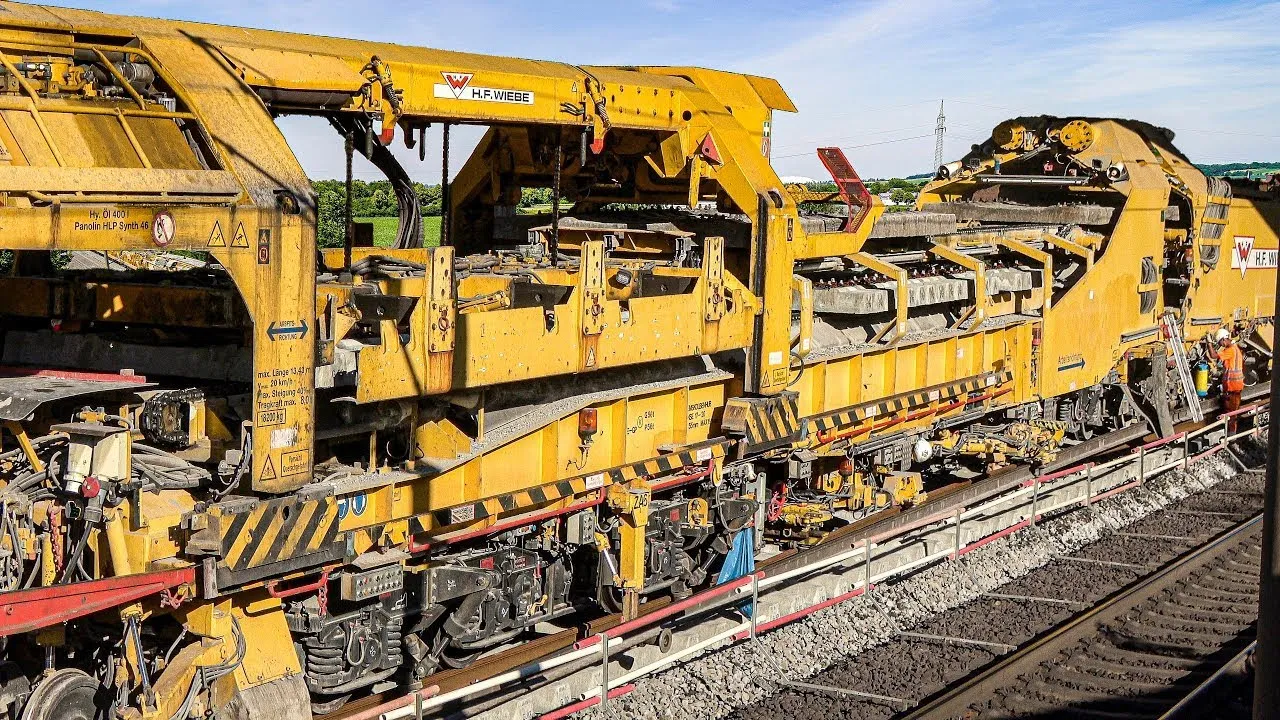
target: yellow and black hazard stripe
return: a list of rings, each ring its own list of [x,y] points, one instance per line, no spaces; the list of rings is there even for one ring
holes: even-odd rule
[[[693,446],[683,450],[636,463],[478,501],[454,506],[410,518],[410,532],[416,534],[428,532],[427,519],[433,520],[436,527],[446,527],[533,508],[557,500],[602,488],[609,484],[622,484],[638,478],[656,478],[686,467],[704,465],[714,457],[723,457],[727,442],[711,442]]]
[[[734,398],[728,401],[721,426],[730,431],[741,435],[749,450],[758,449],[762,446],[771,446],[799,438],[802,427],[798,404],[798,394],[794,392],[785,392],[777,396],[758,398]]]
[[[243,582],[278,570],[283,562],[288,570],[323,564],[343,556],[346,544],[338,537],[339,515],[337,499],[333,497],[303,500],[294,496],[252,503],[218,515],[221,544],[220,580]]]
[[[877,402],[862,404],[837,413],[814,418],[810,421],[817,432],[827,432],[878,417],[890,415],[903,411],[923,407],[935,402],[947,402],[1006,383],[1013,379],[1013,372],[1001,371],[977,376],[960,381],[893,396]]]
[[[416,534],[428,531],[426,521],[430,516],[436,527],[441,527],[471,522],[527,508],[531,509],[540,505],[584,492],[591,488],[584,477],[571,480],[563,480],[549,484],[438,510],[426,515],[414,516],[410,521],[410,532]]]
[[[716,457],[723,457],[728,441],[706,443],[692,447],[677,453],[671,453],[637,463],[609,470],[604,473],[611,483],[622,484],[640,478],[656,478],[683,468],[704,465]]]

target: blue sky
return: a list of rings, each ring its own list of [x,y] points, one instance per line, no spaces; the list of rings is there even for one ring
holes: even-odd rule
[[[775,118],[774,164],[783,175],[821,176],[823,170],[810,151],[818,145],[840,144],[866,178],[930,171],[933,157],[932,131],[940,99],[945,99],[948,124],[945,155],[956,158],[1001,120],[1016,114],[1081,114],[1131,117],[1173,128],[1183,151],[1200,163],[1280,159],[1280,2],[1123,1],[869,0],[858,2],[716,2],[712,0],[468,0],[383,0],[355,6],[348,0],[224,0],[214,3],[185,0],[132,0],[131,13],[591,64],[694,64],[779,78],[801,111]],[[284,128],[313,177],[337,177],[343,170],[341,147],[327,141],[330,130],[315,123],[287,121]],[[118,13],[119,0],[64,0],[60,4]],[[439,169],[409,164],[411,174],[434,182]],[[365,165],[359,174],[372,178],[377,172]]]

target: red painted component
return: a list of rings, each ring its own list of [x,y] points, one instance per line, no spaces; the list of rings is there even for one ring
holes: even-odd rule
[[[596,506],[602,503],[604,498],[603,492],[598,492],[596,498],[565,507],[528,515],[522,515],[494,525],[471,531],[454,534],[446,534],[436,539],[436,544],[453,544],[533,523]],[[432,546],[431,542],[419,543],[411,538],[409,546],[409,552],[416,553],[424,551]]]
[[[1262,409],[1263,405],[1262,403],[1255,403],[1240,408],[1234,411],[1224,413],[1219,417],[1226,418],[1235,417],[1248,412],[1256,412]]]
[[[599,695],[585,700],[579,701],[559,709],[539,716],[539,720],[561,720],[573,714],[599,704],[600,700]],[[635,689],[635,684],[626,684],[609,690],[608,696],[611,700],[628,694]]]
[[[934,408],[927,408],[907,415],[901,418],[894,418],[876,423],[870,426],[859,427],[834,433],[819,433],[818,439],[820,443],[826,443],[852,436],[864,434],[930,415],[947,412],[974,403],[996,398],[1011,392],[1013,388],[1006,388],[999,391],[961,400],[945,405]]]
[[[971,543],[965,546],[959,550],[958,555],[961,556],[985,546],[997,540],[1012,534],[1031,525],[1030,518]]]
[[[1040,484],[1046,484],[1067,476],[1086,470],[1096,464],[1090,462],[1057,471],[1034,478],[1032,482]]]
[[[7,377],[45,377],[87,381],[110,382],[126,382],[144,384],[148,381],[145,376],[130,374],[104,373],[68,370],[6,366],[0,366],[0,376]]]
[[[710,476],[712,472],[710,468],[689,475],[672,478],[654,483],[651,489],[654,492],[666,490],[686,484]]]
[[[1224,449],[1222,445],[1215,444],[1207,450],[1196,455],[1194,455],[1189,458],[1189,462],[1194,462],[1206,457],[1216,454]]]
[[[835,182],[841,197],[848,205],[848,217],[841,231],[851,233],[857,231],[865,219],[872,205],[871,195],[858,174],[840,148],[836,147],[818,148],[817,154]]]
[[[709,162],[718,166],[723,164],[722,158],[712,136],[709,132],[702,141],[697,151],[699,155]]]
[[[95,498],[100,494],[101,486],[97,478],[93,476],[90,476],[85,478],[81,486],[81,493],[84,498],[89,499]]]
[[[812,614],[858,596],[865,592],[865,588],[860,587],[812,606],[757,625],[757,633],[765,632]],[[749,632],[744,632],[734,637],[735,642],[750,636]]]
[[[279,581],[272,581],[267,583],[266,588],[271,597],[279,599],[294,597],[303,594],[317,591],[324,587],[328,584],[331,569],[325,568],[315,581],[310,583],[281,590],[278,590]]]
[[[1186,432],[1181,432],[1176,434],[1147,443],[1132,451],[1131,454],[1159,447],[1173,442],[1180,441],[1185,437]]]
[[[1144,482],[1140,479],[1129,482],[1098,495],[1094,496],[1091,502],[1095,503],[1116,495],[1140,485]]]
[[[0,636],[9,636],[63,623],[98,612],[136,601],[172,588],[195,582],[195,568],[185,568],[178,570],[164,571],[12,592],[0,595]]]
[[[682,601],[676,602],[636,619],[622,623],[603,633],[609,637],[619,637],[635,630],[655,624],[664,619],[683,612],[706,601],[726,594],[751,584],[753,575],[747,575],[695,595]],[[759,577],[763,578],[763,573],[758,573]]]

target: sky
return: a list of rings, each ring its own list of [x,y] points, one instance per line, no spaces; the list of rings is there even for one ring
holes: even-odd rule
[[[934,128],[941,100],[946,110],[945,158],[957,159],[1001,121],[1014,115],[1069,114],[1135,118],[1174,129],[1180,149],[1197,163],[1280,160],[1280,2],[1164,0],[1158,3],[1117,1],[877,0],[791,3],[700,0],[384,0],[366,4],[340,0],[221,0],[216,3],[181,0],[131,0],[127,13],[596,65],[696,65],[778,78],[800,111],[775,114],[773,163],[780,175],[820,178],[825,174],[812,149],[826,145],[840,145],[864,178],[901,176],[933,170]],[[325,123],[286,118],[281,124],[306,170],[314,179],[342,177],[344,165],[341,143]],[[416,179],[431,183],[439,179],[439,161],[418,164],[415,151],[405,166]],[[120,13],[120,0],[60,0],[61,5]],[[451,165],[458,168],[478,134],[455,133]],[[361,161],[356,177],[375,180],[380,173]]]

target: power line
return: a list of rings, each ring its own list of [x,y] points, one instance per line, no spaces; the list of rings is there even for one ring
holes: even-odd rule
[[[919,125],[898,127],[879,130],[861,132],[857,134],[832,138],[827,138],[822,140],[800,141],[774,146],[777,149],[800,147],[813,147],[848,140],[858,139],[869,136],[900,132],[906,130],[912,130],[933,127],[932,122]]]
[[[1225,135],[1271,139],[1280,139],[1280,135],[1270,135],[1251,133],[1235,132],[1219,130],[1212,130],[1185,128],[1172,128],[1177,133],[1189,133],[1212,134]]]
[[[975,106],[998,110],[1005,112],[1011,112],[1017,114],[1021,114],[1026,110],[1020,110],[1003,106],[958,99],[953,99],[953,103]]]
[[[874,146],[890,144],[925,138],[935,137],[933,133],[927,134],[895,139],[857,145],[845,146],[840,147],[841,150],[850,150]],[[779,156],[775,156],[773,159],[778,160],[799,157],[809,156],[811,154],[807,152]]]
[[[840,117],[859,114],[911,107],[932,103],[932,99],[924,100],[894,105],[869,107],[861,106],[856,110],[846,112],[826,113],[812,113],[806,112],[802,114],[807,118],[826,117]]]

